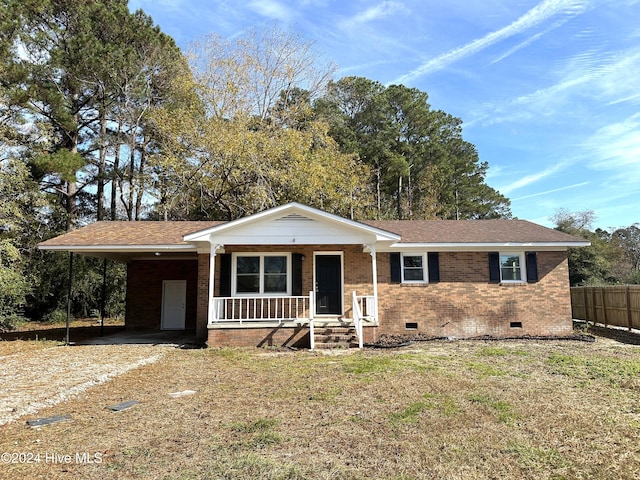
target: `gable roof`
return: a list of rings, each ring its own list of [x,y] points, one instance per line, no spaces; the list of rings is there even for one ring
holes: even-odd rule
[[[189,233],[223,223],[219,221],[169,221],[165,222],[155,221],[99,221],[40,243],[38,248],[47,249],[61,249],[56,247],[104,247],[108,246],[119,247],[155,247],[168,246],[177,247],[182,246],[192,248],[192,245],[184,241],[184,237]]]
[[[511,243],[520,244],[543,243],[585,243],[586,241],[577,237],[524,220],[512,220],[497,219],[493,220],[399,220],[377,221],[363,221],[363,223],[396,233],[401,237],[400,243],[405,244],[507,244]]]
[[[164,259],[179,258],[195,258],[198,251],[197,245],[184,241],[184,236],[194,231],[222,223],[218,221],[100,221],[39,243],[38,248],[46,250],[80,253],[99,258],[108,258],[119,261],[128,262],[137,258],[154,258],[160,256]]]
[[[258,242],[276,244],[289,244],[291,236],[302,237],[302,242],[313,243],[334,243],[339,242],[336,237],[345,237],[341,234],[348,233],[352,243],[357,236],[362,241],[381,241],[390,243],[401,241],[400,236],[396,234],[365,223],[352,220],[295,202],[292,202],[245,217],[211,227],[185,236],[185,241],[201,242],[208,241],[213,235],[225,244],[229,239],[233,243],[242,242],[242,238],[247,239],[247,243],[254,244]],[[262,231],[256,233],[256,227]]]
[[[297,225],[301,230],[306,229],[304,220],[320,221],[329,227],[363,234],[382,242],[380,251],[399,250],[405,248],[440,249],[483,249],[514,248],[563,249],[590,245],[586,240],[523,220],[433,220],[353,221],[310,207],[295,203],[291,203],[230,222],[214,221],[140,221],[136,222],[118,221],[100,221],[40,243],[39,248],[49,250],[84,252],[96,255],[144,252],[157,254],[168,252],[197,252],[199,243],[208,242],[211,234],[224,236],[234,232],[242,233],[248,225],[264,225],[268,222],[281,220],[301,222]]]

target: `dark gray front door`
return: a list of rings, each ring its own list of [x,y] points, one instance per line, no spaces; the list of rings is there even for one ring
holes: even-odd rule
[[[315,260],[316,296],[316,314],[342,315],[342,286],[341,255],[316,255]]]

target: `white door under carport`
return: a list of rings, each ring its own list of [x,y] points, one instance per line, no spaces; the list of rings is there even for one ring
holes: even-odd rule
[[[162,308],[161,325],[161,330],[185,330],[185,324],[186,280],[165,280],[163,283]]]

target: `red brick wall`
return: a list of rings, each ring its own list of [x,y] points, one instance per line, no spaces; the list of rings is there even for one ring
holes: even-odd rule
[[[190,330],[196,329],[197,295],[197,284],[198,264],[196,260],[141,260],[131,262],[127,267],[127,290],[126,327],[133,329],[160,329],[161,325],[162,293],[163,280],[187,280],[185,323],[185,329]]]
[[[568,270],[565,252],[537,252],[539,282],[523,284],[490,284],[487,252],[467,253],[440,253],[440,282],[423,285],[394,284],[390,282],[389,254],[378,254],[380,326],[377,333],[399,334],[424,333],[428,335],[466,338],[487,335],[500,337],[530,335],[566,335],[572,332]],[[408,322],[417,323],[417,331],[405,328]],[[521,322],[522,328],[513,328],[510,322]]]
[[[208,339],[207,344],[212,347],[221,346],[254,346],[258,347],[279,346],[284,346],[300,348],[309,348],[309,329],[301,327],[271,327],[269,328],[227,328],[221,329],[217,328],[208,330]]]
[[[441,252],[440,257],[440,282],[423,285],[394,284],[390,280],[389,253],[377,254],[380,327],[365,329],[365,341],[374,341],[382,334],[407,334],[422,333],[435,336],[450,336],[462,338],[490,335],[498,337],[532,335],[566,335],[572,332],[568,270],[565,252],[537,252],[539,282],[527,284],[490,284],[487,252]],[[226,253],[251,251],[270,252],[291,252],[305,255],[303,266],[303,291],[305,295],[313,288],[313,251],[342,251],[344,266],[344,300],[346,317],[351,318],[351,295],[354,290],[360,295],[373,295],[371,255],[363,252],[361,245],[339,247],[335,246],[307,245],[293,248],[289,246],[233,246],[226,249]],[[198,278],[198,331],[201,338],[207,337],[210,345],[288,345],[304,337],[308,343],[308,329],[211,329],[206,336],[209,255],[200,255]],[[216,295],[219,295],[219,262],[216,261]],[[417,323],[417,329],[406,329],[406,323]],[[512,327],[512,322],[521,322],[522,328]]]
[[[302,266],[303,285],[301,290],[305,296],[313,289],[314,267],[314,252],[343,252],[344,300],[345,317],[351,318],[352,291],[356,291],[358,295],[373,295],[371,255],[362,251],[363,247],[359,245],[336,246],[318,245],[303,245],[296,247],[276,246],[230,246],[225,248],[225,253],[244,252],[288,252],[301,254],[305,256]],[[210,329],[207,335],[201,335],[207,329],[207,306],[209,271],[209,255],[199,255],[198,290],[198,320],[197,335],[201,338],[206,337],[210,346],[228,345],[233,346],[292,345],[309,344],[308,329],[280,328],[222,329]],[[215,295],[219,297],[220,273],[219,257],[216,257],[215,270]]]

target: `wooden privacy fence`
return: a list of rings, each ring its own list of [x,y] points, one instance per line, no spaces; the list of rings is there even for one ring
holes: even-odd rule
[[[573,318],[585,320],[589,322],[603,324],[607,326],[616,326],[625,327],[629,329],[640,329],[640,284],[631,286],[576,287],[571,287],[571,302]]]

